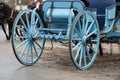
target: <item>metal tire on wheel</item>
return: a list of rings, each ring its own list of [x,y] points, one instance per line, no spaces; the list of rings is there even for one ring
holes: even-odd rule
[[[70,30],[69,41],[69,48],[71,57],[74,64],[78,69],[84,70],[90,68],[93,63],[94,62],[98,52],[99,44],[99,28],[98,23],[94,14],[88,11],[84,11],[79,13],[78,14],[73,21],[73,23]],[[74,41],[75,43],[75,44],[73,43]],[[90,51],[91,50],[93,51]]]
[[[29,9],[27,9],[23,11],[18,14],[14,22],[13,26],[12,41],[12,45],[14,53],[19,62],[23,64],[23,65],[30,66],[36,63],[40,57],[43,51],[45,40],[46,39],[39,39],[37,36],[37,34],[40,32],[35,28],[38,28],[42,26],[43,26],[43,24],[38,14],[37,12],[36,14],[36,11]]]

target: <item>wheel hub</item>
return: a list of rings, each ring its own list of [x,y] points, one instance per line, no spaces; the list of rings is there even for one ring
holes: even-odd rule
[[[84,35],[82,38],[82,43],[85,44],[86,44],[87,37]]]
[[[36,33],[34,29],[32,28],[30,28],[27,33],[29,33],[27,35],[29,40],[33,40],[34,42],[35,38],[34,37]]]
[[[36,39],[30,34],[29,33],[28,38],[30,41],[35,41]]]

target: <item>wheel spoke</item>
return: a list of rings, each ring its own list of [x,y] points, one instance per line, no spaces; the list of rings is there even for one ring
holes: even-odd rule
[[[39,19],[37,18],[35,21],[34,25],[34,29],[37,28],[38,28],[37,23]]]
[[[42,48],[38,43],[36,40],[35,43],[41,50]]]
[[[86,21],[85,28],[85,33],[87,31],[88,25],[88,18]],[[86,17],[87,19],[87,16]]]
[[[83,48],[84,60],[84,64],[86,67],[87,63],[86,58],[85,46]]]
[[[28,13],[24,14],[26,15],[27,26],[29,27],[30,25],[28,15]]]
[[[72,50],[73,51],[77,48],[78,48],[79,45],[80,47],[81,43],[80,41]]]
[[[33,47],[36,55],[38,58],[38,54],[36,48],[35,43],[33,43]]]
[[[33,43],[31,43],[30,50],[30,51],[31,63],[33,63],[33,52],[32,47]]]
[[[18,25],[17,28],[18,29],[21,31],[25,34],[27,33],[19,26],[21,25]]]
[[[82,46],[81,44],[75,56],[75,59],[76,61],[80,53],[81,47]]]
[[[21,58],[24,53],[27,49],[28,48],[28,44],[27,43],[24,49],[23,49],[19,56]]]
[[[82,21],[83,25],[82,23],[82,29],[86,28],[85,27],[85,21],[86,23],[85,19],[86,21],[85,17],[86,18],[84,14],[82,17]]]
[[[37,18],[35,22],[37,25],[37,23],[39,19]]]
[[[88,44],[86,45],[95,53],[96,52],[94,48],[93,48]]]
[[[26,54],[25,62],[27,63],[29,55],[30,45],[28,42],[28,48]]]
[[[80,38],[80,34],[81,34],[75,26],[75,32],[77,32]]]
[[[99,30],[95,29],[95,30],[91,32],[91,33],[87,35],[87,39],[88,38]]]
[[[91,57],[87,47],[87,45],[85,49],[89,60],[90,61],[91,61]]]
[[[27,29],[27,27],[23,19],[22,18],[21,16],[20,20],[21,20],[23,25],[25,29],[26,31]]]
[[[24,41],[18,45],[17,45],[16,49],[20,48],[21,46],[25,45],[26,42],[28,42],[28,40],[26,40]]]
[[[79,61],[79,66],[83,65],[82,64],[82,60],[83,54],[83,47],[81,47],[81,49]]]
[[[79,18],[78,23],[78,27],[77,31],[80,31],[78,33],[80,34],[78,34],[81,39],[82,33],[82,28],[81,23]]]
[[[23,39],[28,37],[25,36],[19,36],[15,37],[15,39]]]
[[[80,18],[77,23],[76,25],[78,26],[75,27],[75,33],[77,33],[80,38],[82,34],[81,35],[82,29],[81,23],[80,20]],[[77,25],[77,24],[78,24],[79,25]]]
[[[34,22],[35,24],[35,14],[34,11],[31,15],[31,28]]]
[[[82,30],[82,28],[81,23],[79,18],[78,23],[79,28],[78,26],[79,29],[78,29],[80,33]]]
[[[88,28],[87,33],[86,31],[86,35],[87,35],[93,26],[93,25],[95,22],[96,21],[92,21],[92,22]]]

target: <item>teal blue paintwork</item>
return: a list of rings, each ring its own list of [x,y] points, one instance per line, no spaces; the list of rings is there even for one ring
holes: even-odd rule
[[[100,35],[98,23],[96,18],[93,13],[92,13],[88,11],[84,11],[84,12],[79,13],[75,18],[72,25],[70,32],[69,41],[70,43],[69,48],[71,57],[73,61],[73,62],[77,68],[82,70],[90,68],[91,64],[92,65],[96,58],[98,52],[99,44],[99,38],[100,40],[99,33]],[[75,46],[73,46],[73,42],[75,41],[77,42]],[[88,51],[92,50],[92,53]]]
[[[12,43],[13,50],[15,55],[19,62],[23,64],[24,65],[28,66],[32,65],[36,63],[40,57],[42,53],[44,48],[45,40],[51,40],[61,42],[65,41],[69,41],[69,48],[71,57],[74,64],[78,69],[82,69],[82,70],[90,68],[94,62],[97,55],[100,41],[100,34],[106,33],[109,38],[114,36],[117,35],[116,32],[119,33],[119,29],[118,24],[119,26],[120,19],[115,19],[116,17],[116,4],[108,6],[104,9],[105,14],[99,14],[96,12],[100,12],[95,8],[86,8],[83,3],[83,2],[75,0],[68,1],[66,0],[62,0],[64,1],[57,0],[53,2],[53,8],[51,8],[51,4],[52,4],[51,0],[48,1],[45,1],[42,6],[43,12],[43,17],[45,22],[50,25],[50,27],[43,25],[43,22],[40,17],[38,13],[36,12],[37,8],[33,10],[29,9],[21,11],[16,18],[13,26]],[[102,28],[98,25],[98,22],[97,17],[101,17],[105,20],[103,25],[104,25],[102,30],[101,31],[98,29]],[[116,29],[117,27],[117,31],[114,31],[115,34],[113,35],[109,32],[113,31],[114,26],[114,24]],[[98,5],[99,7],[102,5]]]
[[[14,25],[13,23],[14,29],[13,27],[12,41],[12,45],[14,53],[19,62],[23,64],[23,65],[30,66],[37,62],[39,59],[42,53],[44,47],[45,39],[43,38],[44,39],[39,39],[38,41],[37,37],[35,40],[34,37],[37,33],[35,29],[39,26],[37,26],[38,23],[41,24],[42,27],[42,23],[40,18],[38,14],[34,11],[29,9],[26,10],[25,10],[19,13],[15,20]],[[23,34],[18,36],[16,32],[16,30],[17,30]],[[29,13],[31,13],[30,17],[29,14]],[[24,14],[24,18],[22,17]],[[21,39],[23,40],[20,40]]]

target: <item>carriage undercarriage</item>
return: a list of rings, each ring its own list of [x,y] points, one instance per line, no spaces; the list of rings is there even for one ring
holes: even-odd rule
[[[120,39],[120,35],[116,36],[120,32],[115,32],[115,35],[108,37],[111,32],[110,28],[112,28],[114,24],[114,16],[110,17],[112,16],[108,16],[107,20],[107,23],[108,27],[104,30],[101,32],[100,33],[98,22],[96,18],[96,11],[91,9],[91,10],[88,11],[84,9],[84,5],[82,2],[74,1],[47,1],[43,4],[44,20],[44,21],[43,21],[40,15],[36,11],[36,9],[33,10],[29,9],[23,11],[19,13],[15,21],[13,27],[14,25],[12,37],[12,42],[13,50],[18,61],[24,65],[29,66],[30,66],[36,63],[39,59],[44,49],[44,45],[46,40],[51,40],[60,42],[69,41],[69,49],[71,58],[73,62],[78,69],[87,69],[91,67],[97,55],[99,47],[100,40],[101,38],[103,42],[110,38],[109,42],[113,36],[118,38],[116,39]],[[111,9],[107,9],[108,11],[107,15],[108,14],[109,15],[109,12],[111,12],[115,11],[115,7],[114,5]],[[16,32],[19,32],[23,34],[18,36]],[[45,21],[47,23],[45,27],[44,22]],[[115,39],[112,41],[116,43]],[[107,33],[108,31],[109,33],[108,35]],[[75,13],[76,11],[77,13],[77,14]],[[115,15],[115,13],[112,14]],[[105,34],[105,36],[102,35]],[[107,34],[108,38],[106,36]],[[62,12],[64,13],[59,13]]]

